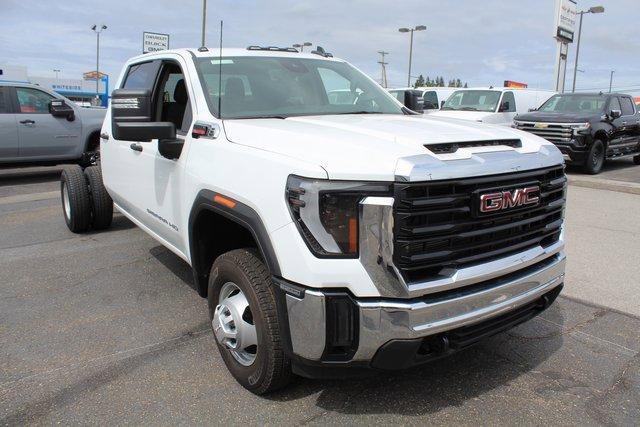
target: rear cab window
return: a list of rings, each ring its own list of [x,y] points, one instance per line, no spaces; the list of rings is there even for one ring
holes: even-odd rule
[[[423,95],[424,105],[424,109],[438,109],[439,102],[438,99],[437,93],[434,91],[425,91]]]
[[[7,114],[12,112],[10,111],[9,110],[9,103],[7,99],[8,98],[7,93],[8,92],[6,88],[2,86],[0,86],[0,114]]]
[[[630,97],[621,97],[620,100],[622,115],[625,116],[630,116],[635,114],[635,111],[633,103]]]

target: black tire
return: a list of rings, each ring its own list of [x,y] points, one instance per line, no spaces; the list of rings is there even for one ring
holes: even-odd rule
[[[606,150],[605,144],[601,140],[595,139],[589,149],[583,168],[585,172],[589,174],[596,174],[600,173],[605,162]]]
[[[640,155],[636,155],[633,159],[634,164],[639,165],[640,165]]]
[[[111,225],[113,216],[113,202],[103,183],[100,166],[91,166],[83,170],[89,187],[92,204],[92,228],[96,230],[102,230],[107,228]]]
[[[64,218],[69,230],[75,233],[81,233],[87,231],[91,224],[91,201],[88,187],[83,170],[80,166],[75,165],[64,168],[61,175],[61,198]]]
[[[291,364],[283,349],[281,338],[281,326],[278,321],[275,296],[272,280],[268,270],[257,254],[251,249],[240,249],[230,251],[218,257],[213,264],[210,272],[208,288],[208,297],[209,313],[213,329],[213,320],[216,308],[219,303],[220,293],[225,283],[232,282],[243,292],[247,299],[256,331],[258,345],[255,354],[255,359],[251,365],[245,366],[237,361],[227,347],[223,345],[214,337],[223,360],[233,377],[244,387],[253,393],[259,395],[274,391],[287,385],[291,377]]]

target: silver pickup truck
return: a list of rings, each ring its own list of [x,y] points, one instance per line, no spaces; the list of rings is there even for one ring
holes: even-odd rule
[[[0,82],[0,164],[23,163],[79,163],[86,166],[96,160],[99,148],[99,134],[106,112],[104,108],[84,108],[56,93],[39,86],[25,83]]]

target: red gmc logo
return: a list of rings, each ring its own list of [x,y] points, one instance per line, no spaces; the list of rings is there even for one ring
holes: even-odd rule
[[[511,191],[505,191],[483,194],[480,197],[480,212],[485,213],[489,213],[522,206],[538,204],[539,200],[539,186],[531,186],[529,187],[515,189]]]

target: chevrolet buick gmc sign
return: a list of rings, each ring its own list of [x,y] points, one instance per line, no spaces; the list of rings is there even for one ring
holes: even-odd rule
[[[147,32],[143,32],[143,53],[155,52],[169,49],[169,36],[170,35],[166,34]]]

